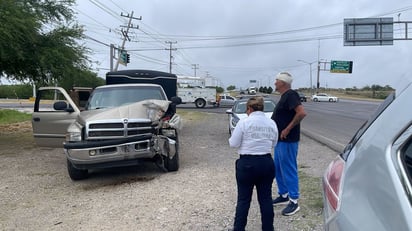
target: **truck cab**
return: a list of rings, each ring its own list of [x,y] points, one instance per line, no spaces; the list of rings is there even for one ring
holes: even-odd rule
[[[255,87],[249,87],[248,90],[248,94],[253,95],[255,95],[257,92],[257,88]]]

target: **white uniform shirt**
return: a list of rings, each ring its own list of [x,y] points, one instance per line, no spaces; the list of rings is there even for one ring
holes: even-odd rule
[[[277,144],[278,138],[278,130],[276,124],[273,120],[266,117],[262,111],[254,111],[247,117],[242,119],[238,122],[229,139],[229,145],[234,148],[238,148],[238,154],[261,155],[267,154],[272,152],[272,148]]]

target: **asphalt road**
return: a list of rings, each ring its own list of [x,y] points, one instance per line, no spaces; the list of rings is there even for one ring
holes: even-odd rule
[[[307,111],[307,115],[302,124],[302,132],[307,135],[325,144],[334,150],[340,152],[350,140],[355,133],[361,126],[374,112],[380,104],[381,102],[371,101],[345,100],[341,100],[337,103],[321,102],[308,102],[304,103],[305,109]]]
[[[380,104],[380,101],[349,100],[345,99],[340,99],[338,103],[322,102],[303,102],[307,115],[302,123],[302,133],[326,145],[335,151],[341,152],[361,125],[373,114]],[[178,105],[178,108],[186,110],[198,110],[213,113],[223,113],[231,107],[218,108],[210,106],[201,109],[197,109],[194,105],[190,104]],[[279,97],[273,96],[274,100],[278,101]]]
[[[302,133],[326,145],[332,149],[338,152],[342,151],[344,147],[362,124],[370,117],[380,104],[380,102],[372,101],[349,100],[341,99],[337,103],[321,102],[303,102],[307,115],[302,124]],[[33,102],[25,100],[10,100],[0,99],[0,108],[15,109],[20,111],[31,112],[33,108]],[[204,108],[197,108],[192,104],[183,104],[178,106],[179,109],[186,110],[197,110],[212,113],[223,113],[231,107],[219,107],[207,106]],[[272,96],[276,102],[279,97]]]

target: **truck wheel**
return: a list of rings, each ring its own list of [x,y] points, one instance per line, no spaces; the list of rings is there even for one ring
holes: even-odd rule
[[[175,141],[176,141],[175,145],[176,152],[173,158],[171,159],[170,160],[169,156],[164,156],[164,165],[167,170],[167,171],[171,172],[173,171],[177,171],[179,168],[179,144],[178,137],[176,137]]]
[[[67,167],[69,175],[72,180],[79,180],[86,179],[88,176],[88,170],[86,169],[78,169],[74,167],[72,163],[68,160],[67,161]]]
[[[196,107],[199,108],[204,108],[206,104],[206,101],[203,99],[197,99],[195,102]]]

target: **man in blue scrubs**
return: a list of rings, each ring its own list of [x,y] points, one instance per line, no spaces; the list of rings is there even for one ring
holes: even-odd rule
[[[293,79],[290,73],[286,72],[281,72],[276,77],[275,88],[281,95],[281,97],[275,108],[271,118],[275,121],[279,130],[278,144],[275,147],[274,156],[274,160],[276,176],[276,180],[279,196],[273,200],[273,205],[283,204],[287,204],[287,207],[282,210],[282,215],[288,216],[294,214],[300,210],[298,203],[299,195],[299,184],[297,164],[298,146],[300,138],[300,123],[306,115],[303,105],[301,103],[300,98],[297,92],[291,89],[291,86]]]

